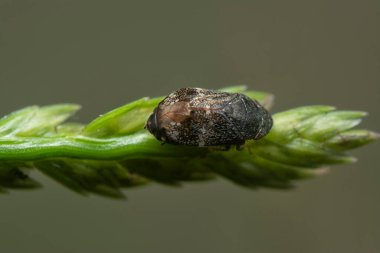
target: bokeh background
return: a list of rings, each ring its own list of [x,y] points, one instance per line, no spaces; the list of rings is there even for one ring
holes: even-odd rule
[[[96,116],[140,97],[164,95],[180,87],[191,86],[214,88],[245,83],[252,89],[267,91],[276,94],[276,104],[272,111],[279,111],[302,105],[321,104],[334,105],[341,109],[356,109],[370,112],[362,127],[380,131],[380,2],[373,0],[332,0],[306,1],[302,0],[228,1],[170,1],[26,0],[20,1],[0,0],[0,115],[5,114],[25,106],[35,104],[43,105],[62,102],[82,103],[83,108],[75,119],[85,123]],[[372,253],[380,251],[380,193],[379,142],[353,152],[360,160],[356,164],[334,167],[329,174],[313,180],[298,182],[296,189],[288,191],[261,189],[257,191],[248,190],[223,179],[205,183],[188,183],[179,188],[154,184],[126,191],[128,201],[117,201],[96,196],[84,197],[75,194],[37,173],[32,174],[44,184],[44,189],[33,191],[12,191],[9,195],[0,195],[0,252],[14,253],[23,252],[225,252],[316,252]]]

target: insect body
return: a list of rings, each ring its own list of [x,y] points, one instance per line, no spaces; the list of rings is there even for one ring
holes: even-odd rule
[[[267,134],[270,130],[272,126],[272,119],[270,114],[256,101],[240,93],[229,93],[197,88],[182,88],[170,94],[156,107],[146,123],[147,128],[157,139],[167,143],[194,146],[224,146],[235,145],[239,146],[245,143],[246,140],[251,139],[258,140]]]

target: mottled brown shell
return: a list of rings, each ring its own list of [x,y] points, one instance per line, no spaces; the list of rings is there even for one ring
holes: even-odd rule
[[[229,93],[197,88],[182,88],[167,96],[163,101],[161,101],[147,121],[146,127],[157,139],[167,143],[194,146],[218,146],[241,145],[248,139],[258,140],[267,134],[270,130],[272,126],[272,119],[270,114],[256,101],[240,93]]]

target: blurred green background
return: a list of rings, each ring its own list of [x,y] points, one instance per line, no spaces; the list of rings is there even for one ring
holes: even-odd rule
[[[355,1],[303,1],[299,0],[235,1],[156,1],[0,0],[0,115],[5,114],[28,105],[70,102],[82,104],[84,109],[74,119],[85,123],[98,115],[143,96],[164,95],[180,87],[191,86],[214,88],[245,83],[252,89],[267,91],[276,94],[276,105],[272,111],[279,111],[302,105],[321,104],[334,105],[341,109],[358,109],[371,113],[362,126],[376,131],[380,129],[380,2],[371,0]],[[288,191],[261,189],[257,191],[247,190],[222,179],[206,183],[188,183],[179,188],[155,184],[126,191],[128,201],[117,201],[95,196],[86,198],[73,193],[38,173],[33,174],[45,185],[41,191],[16,191],[0,196],[0,252],[12,253],[17,252],[202,252],[346,252],[380,252],[380,197],[379,142],[353,152],[360,159],[357,164],[336,167],[327,175],[313,180],[298,182],[296,189]]]

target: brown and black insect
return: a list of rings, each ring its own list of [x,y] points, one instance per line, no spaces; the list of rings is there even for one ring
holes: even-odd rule
[[[272,118],[268,111],[255,100],[251,99],[244,94],[236,93],[219,92],[200,88],[182,88],[170,94],[156,107],[146,123],[146,127],[157,139],[167,143],[202,147],[207,146],[225,146],[236,145],[239,147],[245,143],[245,141],[250,139],[257,140],[266,135],[270,130],[272,126]]]

